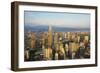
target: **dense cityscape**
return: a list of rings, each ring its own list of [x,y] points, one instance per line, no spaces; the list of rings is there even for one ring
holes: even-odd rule
[[[25,32],[24,37],[24,61],[39,61],[54,60],[62,60],[77,59],[85,59],[90,58],[90,32],[84,32],[86,31],[82,32],[78,31],[72,32],[54,32],[51,25],[50,27],[49,25],[48,30],[49,31],[41,32],[35,32],[31,31]]]

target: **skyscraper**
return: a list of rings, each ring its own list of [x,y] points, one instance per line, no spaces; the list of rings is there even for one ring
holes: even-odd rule
[[[51,48],[52,44],[52,29],[51,25],[49,25],[48,30],[48,46],[50,46]]]

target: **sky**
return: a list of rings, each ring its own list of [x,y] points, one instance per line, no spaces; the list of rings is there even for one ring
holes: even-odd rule
[[[30,25],[28,24],[33,25],[48,25],[60,27],[77,28],[90,28],[90,14],[86,13],[75,13],[61,12],[51,12],[37,11],[24,11],[24,21],[25,25]]]

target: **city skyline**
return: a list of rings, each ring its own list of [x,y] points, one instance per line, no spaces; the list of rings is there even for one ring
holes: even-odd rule
[[[60,60],[75,59],[79,59],[90,58],[90,44],[89,40],[90,40],[89,32],[64,32],[66,33],[60,32],[52,32],[52,27],[50,26],[49,25],[48,32],[41,32],[43,33],[35,32],[26,32],[24,37],[25,43],[24,42],[25,46],[25,52],[24,61],[39,61],[46,60],[44,61],[51,60]]]
[[[38,11],[24,11],[24,13],[25,23],[24,21],[25,25],[33,26],[38,25],[42,26],[41,25],[45,26],[49,26],[49,25],[57,27],[62,27],[71,28],[90,29],[90,14],[84,13],[86,14],[82,13],[74,13],[60,12],[48,12],[40,11],[42,12]]]
[[[59,60],[76,59],[81,59],[90,58],[90,26],[89,28],[90,21],[89,23],[90,18],[89,14],[81,14],[71,13],[67,13],[61,12],[63,13],[53,12],[39,12],[25,11],[25,15],[24,26],[24,46],[25,44],[24,49],[25,53],[24,57],[24,61],[36,61]]]

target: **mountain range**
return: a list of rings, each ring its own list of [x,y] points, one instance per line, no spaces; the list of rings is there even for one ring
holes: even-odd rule
[[[55,32],[78,32],[76,31],[83,32],[89,32],[91,30],[88,28],[74,28],[64,27],[52,26],[52,31]],[[33,24],[35,25],[31,24],[28,24],[24,25],[24,30],[25,32],[29,31],[36,32],[47,32],[48,30],[48,26],[46,25],[37,25]]]

